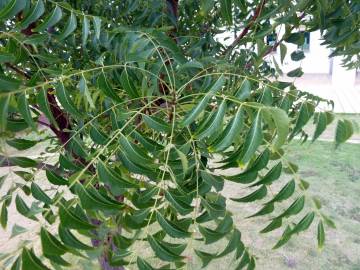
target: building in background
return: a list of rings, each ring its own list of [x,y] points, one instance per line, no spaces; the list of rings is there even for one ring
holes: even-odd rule
[[[285,43],[287,48],[287,54],[282,64],[280,60],[280,49],[278,48],[270,54],[266,56],[270,62],[274,59],[279,65],[284,74],[297,68],[301,67],[304,75],[298,78],[292,78],[284,76],[282,79],[289,81],[293,81],[298,88],[311,93],[334,101],[335,105],[334,112],[347,113],[360,113],[360,72],[355,70],[348,70],[341,65],[341,57],[337,57],[329,58],[331,50],[322,45],[321,34],[319,30],[315,32],[305,32],[305,43],[300,47],[294,44],[289,43]],[[299,61],[292,61],[290,54],[296,50],[301,50],[305,53],[305,58]],[[234,33],[226,32],[219,36],[219,39],[223,40],[226,44],[230,44],[234,38]],[[265,41],[268,45],[272,45],[276,40],[276,34],[266,36]]]

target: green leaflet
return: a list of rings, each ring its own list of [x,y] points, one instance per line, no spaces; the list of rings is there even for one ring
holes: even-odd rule
[[[211,261],[211,260],[215,259],[217,254],[213,254],[202,251],[195,249],[194,250],[196,255],[201,259],[202,263],[202,268],[205,268]]]
[[[259,111],[256,116],[248,133],[247,133],[245,141],[243,146],[243,150],[241,154],[241,160],[243,163],[247,163],[252,157],[262,142],[263,139],[261,119],[261,112]]]
[[[83,114],[78,110],[65,89],[63,82],[61,82],[56,85],[56,91],[57,97],[59,101],[66,111],[76,118],[83,118]]]
[[[215,256],[218,258],[222,257],[228,254],[233,251],[239,246],[240,246],[241,238],[241,234],[239,230],[238,229],[234,229],[232,235],[230,236],[230,240],[225,248],[222,252]]]
[[[25,247],[24,247],[22,251],[21,260],[22,258],[22,270],[51,270],[48,268],[43,264],[39,258],[37,258],[33,251],[34,250],[30,250]]]
[[[37,141],[28,140],[24,139],[17,138],[10,140],[8,140],[6,141],[8,145],[9,145],[18,150],[24,150],[32,147],[38,143]]]
[[[148,176],[151,180],[158,180],[158,175],[159,175],[157,170],[151,169],[148,167],[144,167],[146,166],[145,164],[149,164],[149,162],[144,164],[144,163],[142,163],[143,165],[136,163],[129,159],[129,157],[123,154],[119,154],[119,159],[128,170],[134,173],[141,174]]]
[[[265,89],[262,90],[261,94],[260,103],[261,103],[267,106],[271,106],[273,104],[273,100],[272,91],[270,87],[271,86],[266,86]]]
[[[222,88],[226,81],[225,77],[222,75],[215,83],[205,95],[202,99],[190,112],[184,119],[180,125],[184,127],[187,126],[193,122],[200,114],[206,107],[211,98],[215,95],[216,92]]]
[[[299,232],[307,230],[310,226],[313,220],[314,220],[315,214],[314,212],[310,212],[305,216],[303,218],[300,222],[296,224],[294,228],[293,228],[291,232],[292,234],[299,233]]]
[[[94,248],[92,247],[87,245],[78,240],[71,232],[70,230],[60,225],[58,230],[60,239],[66,246],[77,249],[84,250],[90,250]]]
[[[62,257],[58,255],[54,255],[44,254],[44,258],[45,257],[51,261],[52,262],[58,265],[63,266],[71,266],[71,264],[63,259]]]
[[[273,248],[274,249],[276,249],[282,246],[287,243],[290,239],[292,235],[290,226],[287,226],[282,235],[280,239]]]
[[[218,223],[218,225],[215,230],[218,232],[222,233],[226,233],[230,232],[233,228],[233,220],[230,214],[226,213],[224,218]]]
[[[40,235],[41,239],[42,249],[44,254],[53,255],[60,255],[65,254],[68,250],[60,241],[46,230],[47,229],[41,228]]]
[[[138,146],[133,143],[130,142],[125,136],[121,135],[119,141],[124,154],[133,162],[137,164],[142,165],[146,167],[150,164],[152,163],[150,158],[145,151]]]
[[[221,10],[221,14],[222,18],[226,21],[228,25],[232,25],[232,0],[221,0],[220,3]]]
[[[342,143],[343,143],[347,140],[352,136],[354,132],[352,123],[348,120],[347,119],[343,119],[338,121],[336,129],[335,140],[336,147],[337,147]]]
[[[125,179],[118,173],[114,170],[109,167],[107,167],[104,163],[100,161],[97,166],[97,170],[99,178],[100,181],[104,183],[109,184],[110,187],[112,192],[117,193],[122,192],[127,188],[137,188],[138,184],[129,181]]]
[[[0,20],[6,21],[4,20],[10,19],[16,15],[25,8],[26,4],[26,0],[10,0],[6,5],[6,6],[1,9],[0,12]]]
[[[211,146],[216,152],[218,152],[222,151],[226,149],[232,144],[234,140],[239,134],[244,124],[244,111],[242,107],[239,107],[235,115],[230,122],[221,135],[219,139],[215,141],[215,145]]]
[[[255,160],[251,165],[250,163],[250,168],[245,171],[248,172],[256,172],[261,170],[265,168],[267,165],[269,161],[270,157],[270,152],[268,148],[266,148]]]
[[[84,220],[79,218],[76,214],[71,208],[67,208],[64,206],[60,206],[59,209],[59,213],[60,221],[61,225],[67,228],[71,229],[82,230],[87,230],[94,229],[97,227],[93,225]]]
[[[247,265],[248,265],[250,261],[250,257],[248,251],[244,250],[246,251],[244,252],[242,257],[239,263],[236,268],[236,270],[238,270],[242,269]]]
[[[49,205],[52,203],[52,199],[39,187],[41,186],[39,186],[33,182],[31,184],[31,192],[34,198],[40,201],[41,201],[46,204]]]
[[[163,244],[161,243],[157,239],[150,235],[148,235],[147,239],[152,249],[157,257],[164,261],[175,262],[173,261],[178,261],[183,259],[183,256],[180,256],[169,250],[170,249]]]
[[[123,208],[123,204],[117,203],[113,202],[115,201],[110,201],[98,192],[98,191],[91,187],[86,188],[86,189],[80,184],[76,184],[75,187],[76,192],[79,197],[79,198],[84,209],[100,210],[104,210],[119,209]]]
[[[165,197],[176,210],[182,215],[186,215],[192,212],[193,211],[193,207],[189,204],[191,203],[188,204],[178,198],[169,192],[167,191],[165,191]]]
[[[281,109],[273,107],[269,109],[270,112],[275,124],[277,131],[277,137],[275,138],[274,145],[275,150],[276,150],[280,149],[282,145],[286,142],[287,137],[289,133],[289,129],[290,121],[285,111]]]
[[[311,104],[307,102],[303,102],[301,105],[300,110],[298,116],[296,120],[295,126],[290,136],[290,139],[294,137],[306,124],[309,120],[313,114],[314,110],[314,106]]]
[[[165,219],[158,211],[156,214],[157,221],[165,232],[172,237],[177,238],[185,238],[190,236],[191,234],[188,232],[179,227],[174,223],[170,221]]]
[[[84,14],[82,24],[82,46],[85,47],[86,47],[86,45],[88,38],[89,34],[89,30],[90,26],[89,20]]]
[[[212,203],[207,200],[203,198],[201,198],[201,203],[205,209],[206,209],[210,216],[214,219],[225,216],[226,212],[225,205],[223,205],[216,203]]]
[[[207,126],[207,128],[195,136],[200,140],[206,138],[204,137],[209,137],[213,135],[222,125],[223,120],[226,112],[226,106],[227,108],[226,101],[227,100],[223,100],[221,104],[218,109],[213,121]]]
[[[99,88],[105,95],[118,102],[121,102],[121,100],[120,98],[114,90],[112,89],[107,80],[104,73],[103,72],[98,76],[97,83],[97,84]]]
[[[79,88],[81,94],[82,94],[89,105],[91,109],[95,109],[95,107],[93,99],[89,90],[85,76],[84,77],[83,73],[78,84],[78,88]]]
[[[16,59],[15,55],[14,54],[3,51],[0,51],[0,63],[13,63]]]
[[[275,202],[279,202],[287,199],[294,193],[295,189],[295,182],[293,178],[292,180],[287,183],[274,197],[269,203]]]
[[[106,144],[108,141],[108,136],[103,132],[99,129],[92,125],[91,130],[90,128],[89,134],[92,140],[97,144],[102,145],[106,145]]]
[[[280,53],[281,59],[280,57],[281,61],[281,63],[282,65],[285,58],[287,52],[287,48],[285,44],[281,43],[280,44]]]
[[[297,68],[287,73],[287,76],[290,77],[300,77],[305,73],[303,72],[301,67],[300,67],[298,68]]]
[[[77,22],[76,17],[72,11],[70,15],[70,16],[64,29],[58,36],[58,38],[60,41],[65,39],[74,32],[77,26]]]
[[[126,69],[127,68],[125,68],[120,77],[120,81],[122,86],[127,93],[131,98],[138,98],[139,96],[139,94],[135,86]]]
[[[318,247],[321,251],[324,245],[325,239],[325,233],[323,223],[320,219],[317,229],[317,235]]]
[[[19,195],[17,195],[15,201],[16,208],[19,213],[24,216],[30,219],[37,221],[37,218],[32,214],[30,209]]]
[[[27,16],[22,20],[19,27],[23,29],[28,27],[28,25],[36,21],[42,16],[45,11],[45,7],[43,2],[42,0],[38,0],[37,2],[31,9],[27,14]]]
[[[267,195],[267,189],[265,185],[262,185],[260,188],[246,196],[239,198],[229,198],[232,200],[238,202],[252,202],[256,200],[259,200],[263,198]]]
[[[24,168],[36,167],[38,165],[37,161],[34,160],[29,158],[23,157],[10,157],[9,160],[10,162],[15,164],[16,165],[21,167]]]
[[[257,179],[258,174],[255,170],[255,172],[246,172],[230,176],[223,176],[228,180],[237,183],[246,184],[250,183]]]
[[[40,109],[51,123],[56,127],[57,127],[57,123],[54,118],[51,111],[50,106],[48,102],[47,96],[47,92],[43,87],[42,89],[38,91],[38,94],[36,98],[38,104]]]
[[[244,101],[246,99],[250,97],[251,91],[251,83],[246,77],[242,82],[240,87],[235,94],[235,95],[240,101]]]
[[[154,270],[154,268],[146,261],[140,257],[137,257],[137,265],[139,269],[140,270]]]
[[[201,174],[201,178],[208,184],[214,187],[216,191],[220,191],[223,189],[224,185],[224,181],[221,176],[214,175],[202,170],[200,173]]]
[[[266,204],[258,211],[254,214],[247,217],[247,218],[251,218],[253,217],[265,215],[273,212],[274,210],[274,204],[272,203],[268,203]]]
[[[270,185],[273,181],[277,180],[281,176],[282,168],[282,164],[283,163],[279,162],[269,171],[268,172],[262,179],[255,183],[251,185],[251,187],[261,185]]]
[[[20,113],[24,119],[27,124],[32,127],[32,128],[35,132],[37,128],[35,123],[32,118],[30,108],[25,94],[23,93],[22,93],[18,95],[17,100],[18,109]]]
[[[260,233],[266,233],[274,230],[281,227],[282,225],[282,218],[276,218],[272,220],[265,228],[260,231]]]
[[[46,170],[46,175],[49,182],[55,185],[68,185],[68,181],[62,177],[57,175],[55,172],[48,170]]]
[[[5,93],[14,91],[18,90],[21,84],[21,81],[16,79],[11,78],[0,74],[0,93]],[[2,97],[0,98],[4,99],[7,97]]]
[[[94,29],[95,33],[95,37],[98,39],[100,38],[101,26],[101,18],[100,18],[96,16],[92,16],[93,20]]]
[[[52,13],[48,16],[45,19],[45,20],[34,29],[35,32],[39,32],[44,31],[58,23],[61,20],[62,16],[62,9],[57,6],[56,6]]]
[[[149,127],[158,132],[162,132],[169,133],[171,132],[171,126],[167,123],[161,119],[153,116],[143,115],[143,119],[145,124]]]
[[[279,218],[284,217],[288,217],[292,215],[296,215],[297,214],[303,209],[305,201],[305,197],[304,196],[300,196],[302,197],[297,198],[282,214],[277,217]]]
[[[6,203],[5,201],[2,205],[0,215],[0,223],[3,229],[6,229],[8,218],[8,212]]]
[[[212,243],[216,242],[224,237],[227,233],[219,232],[215,230],[210,229],[202,226],[198,226],[200,232],[203,236],[205,239],[205,244],[212,244]]]
[[[317,119],[316,126],[312,140],[312,142],[313,142],[323,133],[326,128],[327,124],[327,117],[326,113],[322,112],[321,112],[317,114]]]

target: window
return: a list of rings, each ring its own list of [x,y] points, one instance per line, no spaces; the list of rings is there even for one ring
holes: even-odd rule
[[[273,47],[276,44],[277,40],[277,35],[274,31],[273,33],[266,36],[266,45]],[[276,48],[275,48],[271,51],[275,52],[276,50]]]
[[[304,41],[303,45],[299,46],[298,48],[304,51],[305,52],[309,52],[310,48],[310,32],[303,32],[304,34]]]

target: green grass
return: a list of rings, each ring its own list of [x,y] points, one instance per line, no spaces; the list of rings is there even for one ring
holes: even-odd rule
[[[249,220],[243,218],[254,212],[258,209],[250,205],[242,205],[237,203],[229,202],[230,208],[234,214],[236,222],[243,234],[243,239],[250,249],[258,258],[257,263],[258,269],[327,269],[360,269],[360,169],[359,165],[360,151],[360,144],[345,144],[335,151],[333,143],[319,141],[313,144],[308,143],[302,146],[299,142],[293,142],[288,148],[287,159],[299,165],[299,175],[311,184],[308,192],[308,196],[314,196],[320,199],[322,203],[322,211],[334,220],[338,229],[326,228],[326,243],[322,253],[317,249],[316,240],[316,221],[312,225],[310,230],[292,238],[288,244],[277,250],[271,250],[281,233],[276,231],[267,235],[261,235],[257,232],[267,224],[268,219],[260,218]],[[230,256],[224,260],[219,261],[206,269],[232,269],[234,265]],[[227,186],[227,194],[243,194],[237,185]],[[292,177],[288,175],[282,177],[280,186]],[[311,205],[307,205],[310,211]],[[225,262],[226,268],[223,268]]]

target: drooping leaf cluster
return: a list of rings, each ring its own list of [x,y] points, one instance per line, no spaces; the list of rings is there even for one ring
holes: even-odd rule
[[[302,52],[286,52],[286,43],[303,45],[305,31],[322,30],[325,45],[333,49],[333,55],[344,56],[344,62],[350,69],[359,65],[359,3],[355,1],[243,1],[239,0],[163,1],[95,1],[9,0],[0,2],[0,132],[2,142],[1,165],[11,167],[20,180],[9,184],[1,201],[1,226],[7,228],[9,207],[14,206],[19,214],[37,223],[41,251],[34,249],[34,242],[24,242],[19,249],[1,257],[7,267],[14,269],[45,269],[70,266],[69,255],[90,258],[94,254],[113,267],[129,265],[141,269],[155,269],[156,264],[173,269],[185,267],[190,256],[196,255],[205,267],[214,260],[233,254],[232,266],[236,269],[255,269],[255,255],[242,239],[233,217],[227,206],[230,200],[237,203],[239,208],[245,203],[258,204],[258,210],[247,218],[263,218],[266,222],[260,234],[282,229],[283,234],[273,248],[278,248],[316,222],[318,246],[322,249],[325,239],[325,226],[335,226],[322,210],[320,202],[308,194],[309,183],[299,176],[297,166],[286,158],[287,144],[292,140],[316,140],[334,119],[332,111],[316,111],[320,103],[331,106],[332,102],[299,90],[291,83],[281,81],[279,64],[267,60],[271,51],[279,47],[282,61],[287,53],[296,62],[305,58]],[[349,120],[338,120],[335,138],[336,147],[352,136],[355,129]],[[216,35],[226,30],[238,34],[233,44],[225,45],[218,41]],[[266,45],[264,37],[285,26],[285,34],[272,45]],[[244,190],[243,196],[234,198],[223,192],[225,186],[230,184]],[[224,248],[215,252],[208,252],[207,246],[225,240]],[[12,229],[13,237],[25,232],[26,228],[16,225]],[[313,122],[315,126],[314,134],[308,134],[303,127]],[[287,75],[297,77],[303,72],[298,68]],[[7,182],[11,175],[3,175],[0,184]],[[286,180],[281,184],[282,174]]]

